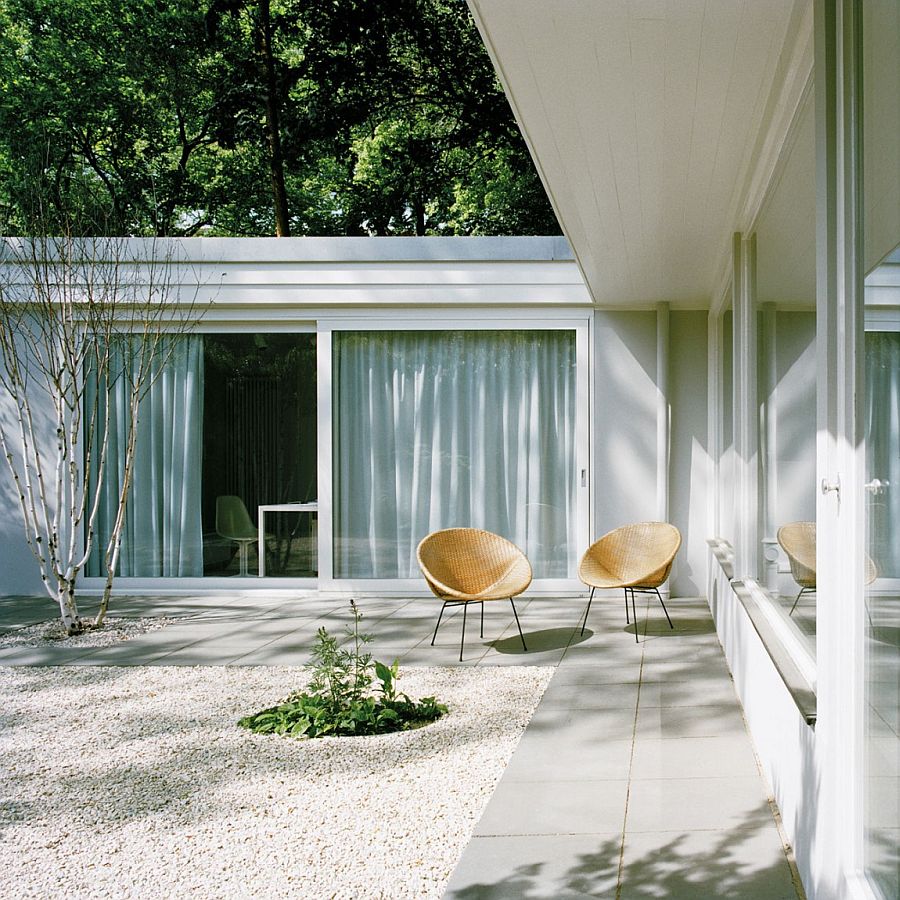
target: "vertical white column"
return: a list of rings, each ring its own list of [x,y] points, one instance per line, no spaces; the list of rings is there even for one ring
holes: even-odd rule
[[[659,302],[656,308],[656,341],[657,404],[656,419],[657,448],[656,453],[657,468],[656,477],[657,499],[656,504],[658,521],[668,521],[669,513],[670,424],[669,381],[668,373],[669,365],[669,303]]]
[[[722,340],[723,336],[722,315],[718,309],[711,309],[708,316],[707,333],[707,369],[708,375],[707,420],[709,470],[709,484],[711,488],[708,495],[707,526],[708,537],[721,537],[721,519],[719,497],[720,486],[719,481],[720,461],[723,445],[722,399],[723,389]]]
[[[842,0],[815,0],[817,183],[817,528],[817,680],[816,771],[810,775],[818,789],[813,794],[815,829],[813,868],[817,895],[854,898],[868,895],[853,884],[862,869],[863,825],[862,807],[865,638],[864,569],[864,448],[857,408],[863,386],[863,302],[860,191],[861,181],[861,5]]]
[[[333,447],[332,340],[333,333],[330,325],[319,322],[317,329],[317,436],[318,552],[318,587],[327,589],[333,580]]]
[[[762,417],[762,466],[763,472],[762,541],[766,588],[771,592],[776,592],[778,585],[778,565],[779,553],[776,535],[778,526],[776,519],[777,497],[777,397],[778,387],[777,364],[777,312],[774,302],[761,304],[762,320],[762,338],[760,342],[760,355],[762,371],[764,378],[764,396],[759,398]]]
[[[736,542],[735,547],[735,575],[739,578],[756,578],[758,574],[759,521],[758,466],[757,314],[755,301],[756,289],[756,235],[746,238],[738,232],[733,237],[733,300],[734,328],[733,333],[734,387],[735,505]]]

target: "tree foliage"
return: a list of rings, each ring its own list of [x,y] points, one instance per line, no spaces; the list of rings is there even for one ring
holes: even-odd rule
[[[123,235],[428,234],[558,233],[558,227],[464,0],[137,0],[0,0],[0,225],[9,233],[32,233],[35,173],[40,173],[41,203],[64,220],[67,208],[87,209],[90,233]]]

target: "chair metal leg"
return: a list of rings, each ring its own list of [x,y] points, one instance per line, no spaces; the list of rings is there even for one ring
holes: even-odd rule
[[[434,646],[435,641],[437,633],[442,617],[444,611],[448,603],[445,601],[442,606],[436,626],[431,642],[431,646]]]
[[[628,601],[628,588],[625,588],[624,591],[625,603],[626,621],[626,625],[630,624],[629,616]]]
[[[462,663],[466,621],[466,616],[468,603],[463,603],[463,611],[464,609],[463,618],[461,640],[459,660]]]
[[[586,625],[595,589],[593,586],[590,593],[589,600],[584,616],[580,633],[583,635]],[[627,598],[626,603],[627,605]]]
[[[657,588],[653,588],[662,606],[668,622],[670,628],[674,630],[674,626],[670,618],[666,608],[659,591]]]
[[[789,616],[792,615],[801,597],[805,593],[810,593],[814,592],[814,588],[801,587],[801,588],[793,604],[789,613]]]
[[[635,627],[635,640],[637,644],[639,642],[638,635],[637,615],[636,614],[635,599],[634,595],[635,593],[633,587],[630,590],[631,595],[632,613],[633,620]]]
[[[513,600],[510,596],[510,602],[512,606],[515,618],[519,632],[523,647],[523,650],[527,652],[527,647],[525,643],[516,609]]]
[[[483,638],[484,636],[483,632],[484,620],[484,601],[481,601],[480,606],[481,604],[481,618],[480,637]]]

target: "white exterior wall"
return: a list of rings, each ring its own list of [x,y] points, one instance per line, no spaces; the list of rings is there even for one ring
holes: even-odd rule
[[[812,852],[816,842],[816,807],[813,800],[816,780],[815,731],[804,719],[718,561],[710,554],[707,596],[716,626],[753,741],[754,747],[779,810],[788,842],[793,848],[803,884],[812,885]]]
[[[776,442],[776,494],[773,500],[773,520],[776,526],[795,521],[815,521],[816,421],[816,360],[815,353],[816,325],[814,312],[779,311],[777,315],[776,358],[777,384],[777,404],[775,430]],[[797,589],[790,575],[788,560],[782,550],[779,561],[778,591],[783,594],[794,595]]]
[[[309,327],[318,319],[365,316],[427,319],[434,309],[445,324],[449,315],[461,327],[478,311],[511,326],[581,309],[594,321],[591,442],[594,538],[623,523],[659,518],[657,443],[658,361],[667,359],[670,425],[668,480],[669,518],[681,529],[685,542],[675,565],[671,587],[676,595],[702,596],[705,583],[705,539],[710,535],[707,522],[707,482],[705,312],[671,311],[668,346],[658,347],[658,319],[655,311],[592,311],[586,288],[564,238],[393,239],[299,239],[189,239],[176,242],[178,292],[185,303],[194,298],[211,302],[201,325],[208,330],[227,329],[252,322],[254,327],[269,329]],[[18,514],[7,480],[0,480],[0,496],[8,513],[0,524],[0,593],[35,593],[41,590],[34,563],[24,546]]]
[[[657,315],[654,311],[621,311],[597,310],[594,321],[594,423],[592,432],[594,467],[594,539],[617,527],[632,522],[658,519],[657,470],[657,384],[667,384],[669,413],[668,518],[682,532],[683,544],[673,568],[670,589],[675,596],[704,596],[706,576],[706,539],[711,535],[708,519],[709,463],[707,431],[706,311],[674,311],[669,312],[668,357],[668,378],[658,378]]]

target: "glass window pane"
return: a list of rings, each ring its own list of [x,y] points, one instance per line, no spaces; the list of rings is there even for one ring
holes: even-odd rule
[[[864,860],[869,882],[885,897],[900,897],[900,707],[900,329],[900,138],[900,5],[894,0],[867,0],[863,5],[863,197],[865,296],[867,330],[865,342],[865,404],[863,412],[866,442],[866,540],[864,561],[866,649],[865,697]]]
[[[316,501],[316,335],[244,333],[205,335],[206,376],[204,394],[203,491],[204,575],[239,575],[244,563],[250,575],[259,574],[258,531],[261,513],[264,517],[265,575],[280,577],[309,577],[316,574],[316,515],[296,509],[266,510],[262,507],[305,504]],[[226,524],[229,509],[236,509],[234,524]]]
[[[316,500],[316,467],[315,336],[311,334],[244,334],[200,334],[180,339],[142,403],[132,486],[127,508],[118,573],[124,577],[184,577],[258,575],[258,516],[263,505],[308,503]],[[265,523],[266,575],[300,577],[315,575],[316,513],[293,509],[270,513]],[[103,501],[98,515],[97,532],[104,544],[112,528],[124,472],[128,400],[127,379],[119,379],[105,395],[111,412]],[[104,575],[102,552],[98,546],[88,564],[87,575]],[[98,462],[94,455],[95,478]]]
[[[453,526],[474,526],[503,535],[526,551],[537,578],[574,576],[575,336],[573,331],[452,332],[339,333],[334,339],[335,394],[334,541],[335,577],[407,578],[420,576],[414,552],[420,540],[432,531]]]

